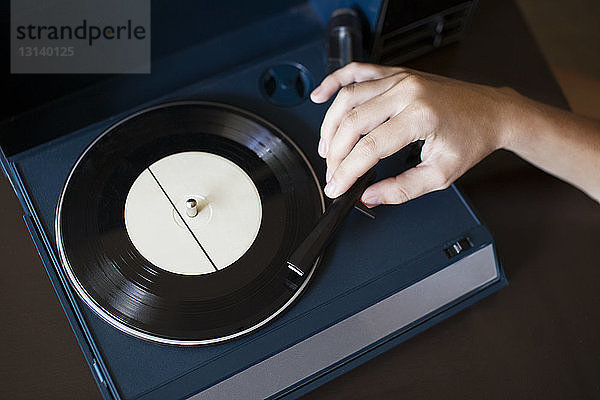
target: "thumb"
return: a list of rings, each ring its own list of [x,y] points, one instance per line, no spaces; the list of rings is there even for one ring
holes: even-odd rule
[[[381,204],[400,204],[408,201],[430,192],[447,188],[451,183],[444,172],[440,170],[437,166],[429,164],[420,164],[412,168],[395,177],[391,177],[378,182],[366,189],[360,200],[366,205],[371,208]]]

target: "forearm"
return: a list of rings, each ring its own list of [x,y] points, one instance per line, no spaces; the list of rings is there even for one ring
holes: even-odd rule
[[[596,200],[600,202],[600,122],[595,120],[539,103],[519,95],[515,93],[513,102],[508,106],[512,111],[506,114],[509,119],[507,123],[503,146],[538,167],[568,182],[579,188]]]

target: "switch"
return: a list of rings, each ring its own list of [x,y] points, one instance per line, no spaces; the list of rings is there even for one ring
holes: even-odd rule
[[[467,250],[473,247],[469,239],[470,238],[465,237],[465,238],[460,239],[453,243],[448,247],[444,249],[445,252],[448,257],[448,258],[452,258],[466,250]]]

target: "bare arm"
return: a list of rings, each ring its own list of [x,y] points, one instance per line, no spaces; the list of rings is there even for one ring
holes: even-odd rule
[[[490,153],[500,148],[508,149],[535,165],[578,187],[596,200],[600,202],[600,122],[589,119],[530,100],[511,89],[490,87],[463,82],[397,67],[386,67],[368,64],[353,63],[328,76],[311,94],[312,100],[318,103],[326,102],[338,89],[342,88],[327,112],[322,125],[319,153],[326,158],[328,170],[325,192],[329,197],[335,198],[347,190],[355,180],[380,160],[396,152],[408,144],[417,140],[425,140],[421,155],[422,163],[397,176],[376,183],[366,190],[361,200],[369,206],[401,203],[432,191],[445,188],[470,168]]]
[[[519,101],[515,103],[519,107],[513,111],[511,128],[506,132],[503,147],[513,152],[538,167],[568,182],[582,190],[595,200],[600,202],[600,121],[591,119],[533,101],[517,94]]]

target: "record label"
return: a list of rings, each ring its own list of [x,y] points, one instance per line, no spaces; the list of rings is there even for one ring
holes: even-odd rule
[[[142,172],[134,182],[127,196],[125,207],[125,225],[130,239],[137,250],[149,261],[161,268],[174,273],[188,275],[212,273],[227,267],[239,259],[250,248],[258,233],[261,223],[262,210],[259,192],[251,179],[239,166],[223,157],[208,152],[183,152],[168,156],[154,163]]]

